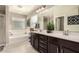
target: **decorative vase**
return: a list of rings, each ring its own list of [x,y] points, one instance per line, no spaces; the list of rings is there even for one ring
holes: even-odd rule
[[[47,30],[47,33],[52,33],[52,30]]]

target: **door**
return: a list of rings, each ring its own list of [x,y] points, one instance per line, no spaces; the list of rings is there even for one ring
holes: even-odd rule
[[[33,46],[34,36],[34,35],[35,34],[31,33],[30,41],[32,46]]]
[[[73,50],[68,48],[63,47],[61,50],[61,53],[77,53]]]
[[[37,34],[31,33],[31,44],[37,51],[38,49],[38,38]]]
[[[6,25],[5,21],[4,16],[0,16],[0,44],[5,44],[6,38],[6,26],[4,25]]]
[[[34,43],[34,47],[37,51],[38,49],[38,40],[37,36],[34,40],[33,45]]]
[[[58,53],[59,52],[58,47],[57,45],[50,43],[48,45],[48,53]]]

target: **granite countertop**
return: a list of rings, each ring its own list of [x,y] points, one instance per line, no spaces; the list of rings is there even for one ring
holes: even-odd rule
[[[53,37],[55,37],[63,39],[72,41],[77,42],[79,43],[79,33],[75,34],[64,35],[63,32],[64,31],[55,31],[52,33],[48,33],[44,31],[40,32],[41,31],[34,31],[31,33],[35,33],[45,35]]]

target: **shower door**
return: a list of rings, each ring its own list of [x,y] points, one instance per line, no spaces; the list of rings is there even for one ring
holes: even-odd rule
[[[5,44],[6,38],[6,30],[5,23],[6,25],[5,21],[4,17],[5,19],[5,17],[1,15],[0,16],[0,46],[4,44]]]

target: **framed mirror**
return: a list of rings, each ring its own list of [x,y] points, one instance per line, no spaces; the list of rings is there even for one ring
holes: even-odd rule
[[[57,31],[64,31],[64,16],[60,16],[62,17],[57,17],[55,21],[55,26]]]

